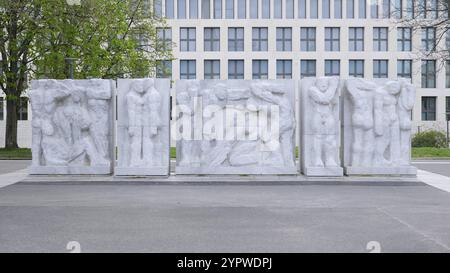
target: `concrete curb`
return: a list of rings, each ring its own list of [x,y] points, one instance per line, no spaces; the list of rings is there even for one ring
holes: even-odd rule
[[[342,185],[353,186],[357,185],[364,186],[422,186],[427,185],[415,177],[318,177],[312,178],[301,175],[285,176],[238,176],[234,175],[224,176],[203,176],[175,175],[167,177],[124,177],[102,176],[39,176],[33,175],[26,178],[18,183],[24,185],[34,185],[38,184],[43,185],[162,185],[173,186],[194,185],[201,186],[224,185],[241,185],[264,186],[309,185]]]

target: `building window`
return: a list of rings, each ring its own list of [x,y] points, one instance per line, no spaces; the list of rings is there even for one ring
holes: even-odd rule
[[[355,11],[354,13],[355,8],[354,3],[355,5],[354,1],[356,0],[347,0],[346,10],[347,18],[349,19],[353,19],[355,17],[354,15]]]
[[[364,60],[349,60],[349,76],[353,77],[362,78],[364,77]]]
[[[277,70],[277,79],[292,79],[292,61],[290,60],[277,60],[276,64]]]
[[[201,0],[201,18],[204,19],[210,19],[210,0]]]
[[[220,28],[205,28],[204,31],[204,51],[220,51]]]
[[[400,78],[406,78],[411,79],[412,77],[412,61],[410,60],[398,60],[397,63],[397,77]]]
[[[422,121],[435,121],[436,119],[436,97],[422,97]]]
[[[234,19],[234,0],[226,0],[226,13],[225,15],[226,19]]]
[[[28,120],[28,98],[26,97],[20,97],[19,101],[18,110],[18,120],[22,120],[23,121]]]
[[[341,19],[342,17],[342,0],[334,0],[334,18],[337,19]]]
[[[361,19],[365,19],[366,17],[366,11],[367,7],[366,6],[366,1],[368,0],[359,0],[359,1],[358,5],[359,3],[358,17]]]
[[[270,19],[270,0],[262,0],[262,18],[265,19]]]
[[[374,60],[373,63],[373,77],[376,78],[388,78],[388,60]]]
[[[300,40],[301,46],[301,51],[316,51],[316,28],[314,27],[302,27],[300,31],[301,31],[301,42]]]
[[[194,28],[180,28],[180,51],[196,51],[196,29]]]
[[[166,0],[165,3],[165,17],[171,19],[175,18],[174,17],[174,0]]]
[[[330,18],[330,0],[322,0],[322,18],[326,18],[324,19]]]
[[[446,83],[445,87],[448,88],[450,88],[450,60],[447,60],[446,63]]]
[[[238,14],[238,19],[246,19],[246,0],[237,0],[238,10],[237,8]]]
[[[282,17],[282,0],[274,0],[274,18],[279,19],[283,18]]]
[[[401,19],[403,16],[403,9],[402,0],[391,0],[395,3],[393,3],[394,7],[394,17],[397,19]]]
[[[310,0],[310,18],[315,19],[319,18],[318,17],[318,0]]]
[[[228,79],[244,79],[244,60],[229,60],[228,63]]]
[[[260,1],[256,0],[250,0],[250,19],[257,19],[258,17],[258,7],[259,9],[258,2]]]
[[[2,97],[0,97],[0,120],[4,120],[4,98]]]
[[[158,41],[160,44],[162,50],[170,50],[172,47],[172,33],[171,28],[157,28],[157,33]]]
[[[406,0],[406,8],[405,12],[406,14],[405,18],[409,19],[413,19],[414,17],[415,10],[414,9],[414,4],[415,0]]]
[[[326,27],[325,30],[325,51],[339,51],[340,49],[340,29],[337,27]]]
[[[220,61],[218,60],[205,60],[204,63],[204,79],[220,79]]]
[[[407,27],[400,27],[402,28],[397,28],[397,50],[400,51],[411,51],[412,45],[412,33],[411,28]]]
[[[376,51],[387,51],[388,49],[388,28],[386,27],[374,27],[373,30],[373,50]]]
[[[308,77],[316,77],[316,60],[301,60],[301,78]]]
[[[433,27],[426,27],[422,29],[422,49],[428,51],[434,51],[436,44],[436,29]]]
[[[431,19],[437,19],[438,17],[438,0],[429,0],[431,1],[426,1],[428,2],[426,6],[426,18]],[[444,11],[446,11],[445,9]]]
[[[154,13],[156,17],[161,18],[162,16],[162,5],[161,1],[155,1],[154,4]]]
[[[222,19],[222,0],[214,0],[214,19]]]
[[[371,1],[370,8],[370,17],[373,19],[377,19],[378,17],[378,2],[376,1]]]
[[[325,60],[325,76],[340,76],[340,61],[338,60]]]
[[[417,3],[417,13],[416,18],[420,18],[421,19],[425,18],[426,10],[426,0],[418,0]]]
[[[447,96],[446,99],[446,121],[449,121],[450,119],[450,97]]]
[[[196,79],[196,61],[194,60],[180,60],[180,79]]]
[[[197,19],[198,17],[198,0],[189,0],[189,18],[192,19]]]
[[[156,70],[156,78],[171,78],[172,74],[172,61],[168,60],[162,60],[157,63]]]
[[[276,37],[277,51],[291,51],[292,49],[292,29],[289,27],[277,27],[276,30]]]
[[[305,17],[306,19],[306,0],[298,0],[298,18],[304,19]]]
[[[286,12],[286,18],[289,19],[293,19],[294,17],[294,0],[286,0],[286,8],[285,6]]]
[[[177,0],[177,18],[180,19],[186,19],[186,0]]]
[[[234,27],[230,27],[228,30],[228,51],[244,51],[244,28],[239,27],[239,28]]]
[[[383,18],[390,18],[390,12],[391,14],[390,9],[390,0],[383,0],[382,2]]]
[[[268,28],[262,27],[256,27],[252,28],[252,50],[255,51],[267,51],[268,49]]]
[[[349,51],[364,51],[364,28],[362,27],[350,27],[349,30]]]
[[[252,78],[255,79],[268,79],[268,60],[253,60],[252,63]]]
[[[421,69],[422,77],[421,81],[422,79],[421,87],[424,88],[436,88],[436,61],[434,60],[423,60],[422,63]]]

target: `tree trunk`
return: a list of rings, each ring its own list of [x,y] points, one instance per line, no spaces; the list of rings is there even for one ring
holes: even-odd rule
[[[7,109],[6,121],[6,125],[5,148],[9,149],[13,149],[18,148],[17,139],[18,117],[18,103],[19,103],[18,99],[9,99],[7,100],[7,104],[6,111]]]

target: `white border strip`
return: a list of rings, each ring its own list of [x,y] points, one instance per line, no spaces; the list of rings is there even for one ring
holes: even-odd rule
[[[437,188],[447,192],[450,192],[450,177],[422,170],[419,169],[417,174],[417,178],[423,182],[429,185]]]
[[[18,182],[24,179],[28,176],[28,168],[27,168],[14,172],[3,174],[0,175],[0,188],[2,188]]]

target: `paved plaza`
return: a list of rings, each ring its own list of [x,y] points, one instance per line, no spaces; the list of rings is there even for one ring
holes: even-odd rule
[[[14,179],[23,179],[27,176],[24,167],[30,162],[24,161],[0,161],[0,221],[0,252],[68,252],[66,246],[71,241],[79,242],[82,252],[369,252],[368,245],[379,244],[381,252],[450,252],[450,194],[446,189],[450,183],[450,161],[421,161],[414,164],[420,168],[418,177],[427,183],[414,183],[386,185],[371,183],[355,185],[283,185],[269,184],[264,186],[238,185],[176,185],[102,184],[58,184],[14,183]]]

